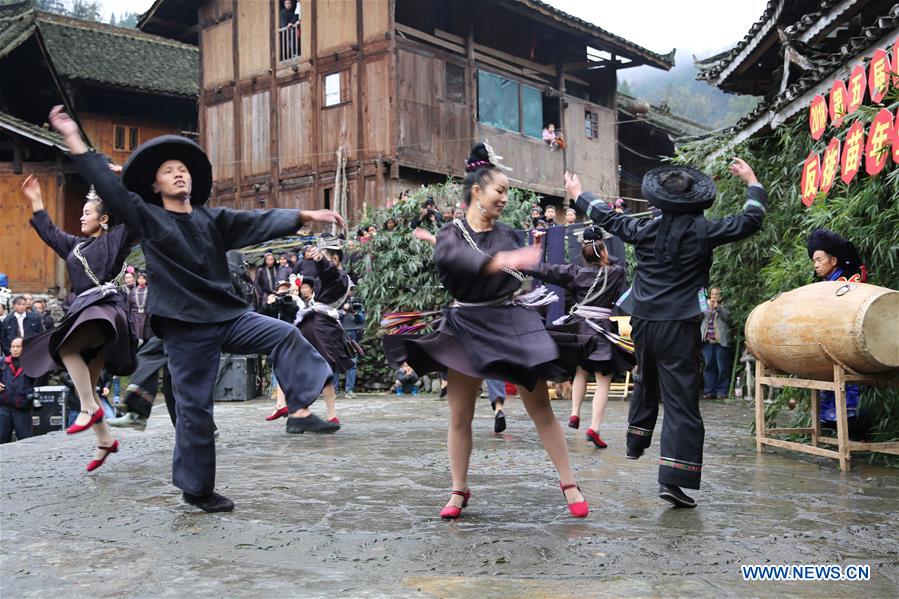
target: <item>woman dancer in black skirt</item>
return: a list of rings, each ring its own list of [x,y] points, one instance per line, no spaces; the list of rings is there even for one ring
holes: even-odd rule
[[[309,253],[316,269],[314,299],[310,307],[299,312],[297,326],[304,337],[328,363],[336,377],[354,366],[353,358],[360,352],[357,344],[349,339],[341,324],[338,310],[346,303],[352,284],[350,278],[341,268],[342,253],[340,240],[336,238],[325,240],[322,249],[313,246]],[[336,412],[336,390],[333,382],[328,382],[321,392],[326,404],[328,422],[341,424]]]
[[[110,454],[118,451],[119,443],[112,437],[95,391],[103,366],[113,375],[126,375],[133,372],[137,342],[129,324],[126,298],[117,286],[116,279],[123,274],[124,260],[130,251],[132,236],[123,225],[111,227],[103,202],[91,189],[81,215],[81,237],[67,234],[54,225],[44,208],[40,185],[34,176],[28,176],[22,186],[24,194],[32,203],[33,214],[31,223],[43,241],[66,261],[67,269],[76,297],[65,318],[56,328],[26,339],[21,360],[26,374],[35,378],[64,365],[72,380],[81,405],[80,414],[66,432],[72,434],[92,428],[98,440],[96,456],[87,466],[88,472],[99,468]]]
[[[606,448],[606,444],[599,435],[613,375],[631,370],[635,363],[634,354],[629,342],[617,335],[617,327],[608,319],[616,301],[627,288],[626,274],[622,265],[611,265],[603,239],[603,232],[599,227],[591,226],[584,230],[582,256],[586,266],[540,264],[524,273],[570,290],[576,303],[567,315],[547,328],[558,345],[563,358],[558,362],[573,360],[560,366],[569,371],[576,365],[573,387],[573,416],[579,416],[580,406],[585,396],[589,374],[594,372],[597,384],[593,399],[591,423],[585,435],[598,448]],[[587,337],[592,342],[586,345],[581,342]]]
[[[457,219],[443,226],[437,237],[435,256],[439,278],[456,301],[445,312],[438,331],[417,338],[391,335],[383,337],[388,360],[393,364],[408,361],[416,372],[431,372],[448,368],[448,401],[451,413],[448,440],[452,485],[450,498],[440,515],[447,519],[458,518],[471,496],[467,478],[472,447],[472,417],[483,378],[506,380],[518,385],[523,404],[534,422],[541,440],[560,476],[560,484],[571,514],[576,517],[586,517],[588,505],[577,486],[571,469],[565,436],[552,411],[544,378],[558,356],[558,350],[546,330],[541,317],[535,310],[525,306],[526,298],[517,297],[524,278],[518,269],[534,266],[540,259],[539,246],[521,247],[511,227],[497,221],[507,202],[508,178],[497,165],[491,149],[485,144],[476,144],[466,165],[467,174],[463,184],[464,201],[469,205],[465,219]]]

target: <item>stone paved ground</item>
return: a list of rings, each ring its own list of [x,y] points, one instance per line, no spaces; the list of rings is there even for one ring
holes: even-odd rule
[[[169,481],[173,435],[163,407],[157,409],[146,432],[123,431],[121,451],[92,476],[82,471],[91,454],[92,436],[55,433],[0,448],[0,596],[5,597],[460,597],[756,596],[899,597],[899,541],[897,537],[899,472],[855,460],[851,474],[839,474],[834,463],[782,451],[757,454],[745,427],[752,415],[748,403],[704,403],[707,435],[704,480],[697,510],[672,510],[656,497],[657,444],[638,462],[623,459],[626,404],[611,403],[603,433],[611,448],[596,451],[578,434],[566,429],[581,487],[591,503],[591,516],[582,522],[568,518],[552,468],[517,400],[510,404],[508,433],[494,436],[488,403],[480,405],[476,420],[471,503],[460,521],[447,523],[436,517],[450,487],[445,449],[446,403],[433,399],[394,399],[379,395],[339,403],[344,429],[332,437],[286,435],[283,422],[265,423],[269,403],[218,404],[218,489],[236,501],[238,510],[225,515],[202,515],[185,506]],[[869,582],[742,582],[739,565],[764,564],[870,563],[872,576]],[[553,403],[558,416],[567,419],[567,403]]]

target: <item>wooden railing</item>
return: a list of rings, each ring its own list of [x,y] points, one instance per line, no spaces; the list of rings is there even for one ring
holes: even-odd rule
[[[300,38],[300,28],[299,23],[293,24],[293,23],[278,29],[278,37],[280,53],[279,56],[279,61],[288,61],[299,57],[301,53]]]

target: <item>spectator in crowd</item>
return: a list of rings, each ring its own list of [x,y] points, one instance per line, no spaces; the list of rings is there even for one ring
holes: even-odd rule
[[[494,412],[494,433],[502,433],[506,428],[506,421],[504,411],[504,407],[506,396],[506,386],[504,381],[492,379],[485,379],[487,391],[491,406]]]
[[[123,288],[125,289],[126,293],[132,291],[136,284],[135,276],[132,270],[127,270],[123,276]]]
[[[364,326],[365,316],[363,304],[354,297],[351,290],[349,298],[342,308],[341,324],[346,332],[348,338],[357,343],[361,342]],[[346,371],[345,388],[345,398],[355,398],[354,391],[356,376],[356,371],[357,357],[353,356],[353,366]]]
[[[269,295],[260,312],[271,317],[293,324],[300,307],[294,298],[290,293],[290,283],[286,280],[281,280],[277,283],[275,293]]]
[[[542,209],[538,206],[533,206],[530,212],[531,228],[536,228],[540,225],[538,223],[543,220],[543,214]]]
[[[33,308],[33,295],[30,293],[25,293],[21,296],[25,299],[26,305],[26,311],[32,312]]]
[[[462,219],[465,217],[465,213],[464,209],[460,206],[456,206],[453,210],[452,214],[452,218],[455,219]]]
[[[301,309],[309,308],[314,300],[314,279],[303,278],[299,286],[299,296],[302,303]]]
[[[577,221],[577,211],[572,207],[568,207],[565,212],[565,224],[568,225],[575,224]]]
[[[454,210],[452,206],[446,206],[441,212],[441,217],[443,222],[449,222],[453,220],[454,216],[453,217]]]
[[[302,257],[294,268],[292,273],[298,276],[302,276],[304,280],[314,281],[317,276],[317,273],[314,260],[311,258],[314,247],[313,245],[307,245],[302,248]]]
[[[442,217],[440,213],[437,209],[435,201],[432,197],[428,197],[424,202],[420,208],[417,217],[413,219],[410,226],[414,229],[419,228],[424,228],[432,232],[438,230],[442,223]]]
[[[554,123],[547,123],[542,131],[542,138],[544,142],[552,148],[554,148],[556,144],[556,138],[555,127]]]
[[[394,231],[397,227],[397,223],[396,219],[392,217],[388,217],[385,222],[384,227],[385,231],[389,232]]]
[[[33,311],[39,317],[43,330],[51,330],[55,325],[53,317],[47,312],[45,300],[35,300],[33,303]]]
[[[291,274],[292,274],[293,270],[289,262],[287,254],[281,254],[278,259],[277,278],[278,281],[288,281]]]
[[[297,252],[290,252],[289,255],[289,263],[292,269],[295,268],[298,262],[299,258]]]
[[[18,337],[26,339],[43,331],[41,320],[38,315],[27,309],[26,297],[20,295],[14,298],[13,303],[13,312],[3,321],[2,328],[2,355],[10,355],[10,347],[12,340]]]
[[[404,362],[395,375],[395,381],[392,389],[398,396],[407,395],[418,395],[421,384],[420,378],[408,363]]]
[[[256,287],[257,303],[261,306],[267,297],[274,292],[278,278],[277,266],[274,254],[267,252],[264,256],[263,263],[256,272]]]
[[[555,222],[556,212],[556,208],[552,205],[548,205],[545,210],[543,219],[548,227],[554,226],[558,223]]]
[[[730,334],[730,316],[728,311],[721,303],[720,288],[710,288],[708,307],[704,310],[701,324],[702,346],[702,353],[705,364],[704,371],[704,399],[716,398],[723,399],[728,397],[730,377],[733,358]]]
[[[2,323],[5,319],[7,315],[7,309],[5,304],[0,303],[0,323]]]
[[[16,337],[11,340],[9,355],[0,361],[0,444],[11,442],[13,429],[18,441],[32,436],[33,380],[25,374],[19,362],[24,340],[20,337]]]

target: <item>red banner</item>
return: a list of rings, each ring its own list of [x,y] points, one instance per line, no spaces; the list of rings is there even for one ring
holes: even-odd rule
[[[883,169],[890,155],[889,147],[893,133],[893,114],[885,108],[879,111],[870,126],[865,149],[865,167],[868,175],[876,175]]]
[[[809,124],[811,135],[814,140],[819,140],[822,136],[826,128],[828,111],[827,102],[824,97],[820,95],[816,95],[811,103],[809,114]]]
[[[880,103],[883,99],[889,87],[890,81],[890,62],[886,51],[882,49],[877,49],[873,54],[868,67],[868,85],[870,98],[873,103]]]
[[[806,207],[811,206],[817,193],[821,177],[820,158],[815,152],[811,152],[803,164],[802,177],[800,184],[802,202]]]
[[[841,142],[836,136],[830,141],[823,154],[821,164],[821,177],[819,190],[822,194],[827,195],[831,189],[835,181],[837,172],[840,165],[840,156]]]
[[[864,99],[866,88],[867,79],[865,70],[863,65],[859,64],[854,67],[852,71],[847,84],[848,94],[848,100],[847,115],[855,112],[861,105]]]
[[[899,109],[897,109],[896,114],[894,120],[894,125],[892,139],[892,159],[895,164],[899,164]]]
[[[841,179],[845,184],[849,185],[859,170],[865,142],[865,134],[863,125],[860,121],[856,121],[851,126],[846,135],[842,150],[841,165]]]
[[[891,56],[892,74],[892,80],[893,86],[899,88],[899,74],[896,72],[899,71],[899,37],[894,41]]]
[[[836,128],[842,127],[843,119],[847,112],[848,94],[845,82],[841,79],[837,79],[834,83],[831,89],[829,99],[829,112],[832,125]]]

